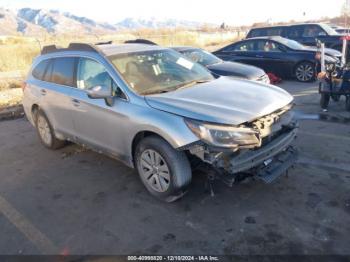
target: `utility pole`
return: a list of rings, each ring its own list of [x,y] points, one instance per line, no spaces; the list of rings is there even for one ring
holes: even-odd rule
[[[350,13],[350,0],[345,0],[345,1],[342,7],[341,14],[342,15],[344,16],[344,27],[348,28],[348,17]]]

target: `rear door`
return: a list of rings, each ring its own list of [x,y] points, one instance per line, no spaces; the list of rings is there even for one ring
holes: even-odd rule
[[[73,134],[73,123],[71,115],[72,108],[70,100],[70,94],[75,82],[74,75],[76,64],[76,58],[72,57],[58,57],[56,58],[51,58],[43,76],[42,82],[40,86],[40,92],[41,98],[40,107],[43,109],[54,129],[56,131],[69,135]]]

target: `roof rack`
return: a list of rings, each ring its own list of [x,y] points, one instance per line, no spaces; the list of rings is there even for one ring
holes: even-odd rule
[[[55,52],[72,51],[88,51],[98,53],[102,53],[102,51],[94,45],[93,44],[81,43],[70,43],[68,47],[66,48],[58,47],[55,45],[51,45],[45,46],[42,48],[41,55]]]
[[[114,42],[112,40],[108,40],[110,41],[102,42],[95,43],[95,45],[104,45],[111,44]]]
[[[126,44],[142,44],[155,45],[159,45],[154,42],[147,39],[138,38],[140,39],[127,40],[123,42]]]

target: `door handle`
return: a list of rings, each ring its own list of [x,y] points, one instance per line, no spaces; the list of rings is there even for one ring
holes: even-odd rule
[[[44,95],[42,96],[46,95],[46,90],[45,89],[41,89],[41,95]]]
[[[255,55],[255,57],[259,58],[263,58],[263,56],[261,55]]]
[[[75,107],[79,107],[80,103],[80,101],[76,99],[72,99],[73,104]]]

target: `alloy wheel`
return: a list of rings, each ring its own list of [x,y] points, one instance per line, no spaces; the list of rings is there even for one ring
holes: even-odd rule
[[[167,164],[161,155],[157,151],[150,149],[146,149],[141,155],[140,161],[141,169],[141,175],[152,189],[158,192],[165,192],[169,188],[170,184],[170,172]]]
[[[312,65],[310,64],[303,63],[298,66],[296,70],[296,76],[299,81],[306,82],[311,80],[314,76],[314,69]]]
[[[39,115],[37,121],[37,126],[39,134],[41,138],[45,144],[49,145],[52,143],[52,139],[51,132],[49,125],[47,121],[43,116]]]

